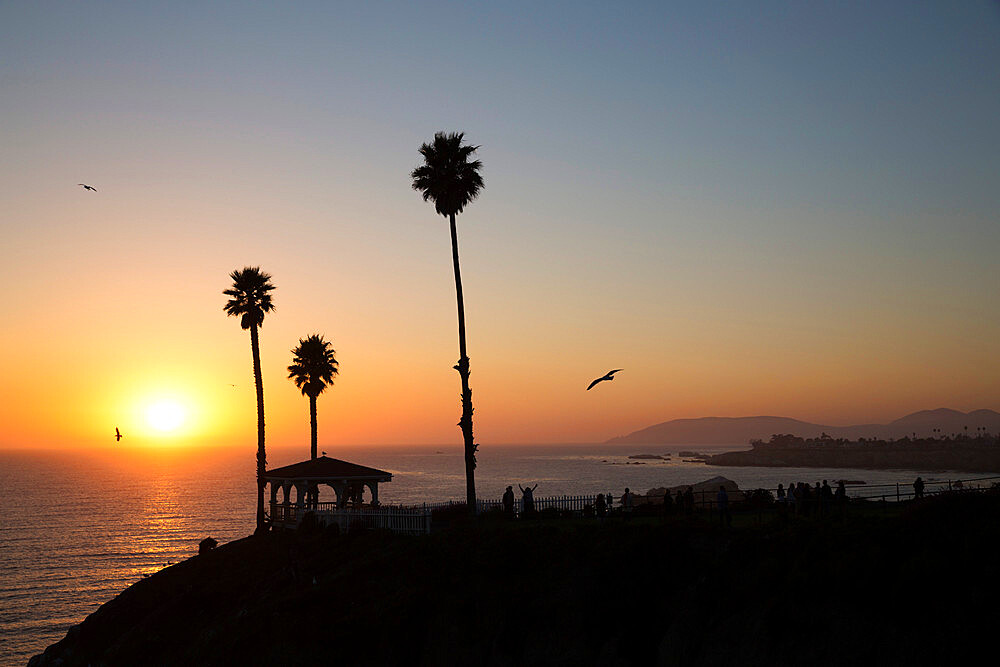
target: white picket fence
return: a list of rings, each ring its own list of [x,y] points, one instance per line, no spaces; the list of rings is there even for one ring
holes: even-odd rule
[[[534,498],[534,507],[536,512],[550,508],[554,508],[562,511],[583,512],[586,505],[595,506],[597,495],[569,495]],[[478,499],[478,513],[503,510],[502,500],[492,500]],[[521,514],[523,510],[523,498],[515,498],[513,511],[517,514]],[[607,506],[610,510],[613,499],[609,493],[605,495]]]
[[[271,516],[272,524],[288,528],[296,528],[307,512],[313,512],[321,525],[338,525],[342,533],[352,528],[381,529],[404,534],[429,534],[431,524],[431,509],[426,507],[409,507],[384,505],[340,508],[334,503],[318,503],[311,507],[271,503]]]

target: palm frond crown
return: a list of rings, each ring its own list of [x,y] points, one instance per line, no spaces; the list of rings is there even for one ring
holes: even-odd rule
[[[231,297],[224,307],[224,311],[230,316],[240,316],[242,329],[248,329],[252,326],[261,326],[264,319],[264,315],[274,310],[274,306],[270,292],[276,288],[270,281],[272,275],[261,271],[259,267],[245,267],[241,270],[235,270],[229,275],[233,282],[231,289],[224,290],[224,294]]]
[[[304,339],[300,339],[298,345],[292,349],[293,357],[293,363],[288,367],[289,377],[301,391],[303,395],[314,397],[322,393],[328,385],[333,384],[333,377],[338,374],[338,363],[334,356],[335,352],[330,342],[325,340],[321,335],[313,334]]]
[[[437,212],[446,217],[460,213],[470,203],[477,198],[484,185],[483,177],[480,173],[483,164],[478,160],[470,160],[471,156],[478,150],[479,146],[463,145],[464,132],[453,133],[437,132],[432,143],[423,143],[418,150],[425,162],[411,172],[412,188],[421,193],[424,201],[433,201]]]

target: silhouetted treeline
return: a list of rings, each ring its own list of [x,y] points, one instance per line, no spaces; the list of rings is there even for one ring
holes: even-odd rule
[[[754,450],[764,451],[790,449],[866,449],[875,447],[885,449],[910,450],[938,450],[945,448],[991,449],[997,447],[997,437],[989,434],[974,436],[961,435],[932,438],[914,438],[906,437],[895,439],[860,438],[853,440],[823,436],[816,438],[802,438],[789,434],[777,434],[771,436],[770,440],[766,442],[759,440],[750,441]]]
[[[712,457],[705,462],[711,465],[734,466],[865,468],[879,469],[890,468],[906,468],[918,470],[950,470],[972,472],[1000,472],[1000,448],[997,437],[991,434],[946,436],[935,438],[864,439],[850,440],[832,438],[824,435],[818,438],[802,438],[789,434],[775,434],[768,442],[752,441],[750,451],[724,453]]]

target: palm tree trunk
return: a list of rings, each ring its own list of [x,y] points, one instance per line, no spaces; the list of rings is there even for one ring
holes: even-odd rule
[[[311,459],[317,459],[317,442],[318,438],[317,417],[317,397],[313,395],[309,395],[310,407],[311,443]],[[314,483],[310,489],[310,503],[314,510],[318,502],[318,486]]]
[[[311,459],[316,459],[317,457],[317,404],[317,397],[309,395],[310,405],[311,435]]]
[[[264,407],[261,369],[257,325],[251,325],[250,330],[257,404],[257,421],[258,439],[257,462],[257,485],[258,489],[256,521],[256,533],[263,533],[266,529],[264,514],[264,477],[266,468]]]
[[[474,444],[472,393],[469,384],[470,367],[466,346],[464,300],[460,270],[456,223],[454,213],[449,216],[457,299],[459,335],[460,359],[455,368],[460,374],[462,385],[462,416],[459,425],[463,431],[467,484],[467,502],[471,514],[476,514],[476,497],[474,473],[476,466],[476,451],[478,446]]]

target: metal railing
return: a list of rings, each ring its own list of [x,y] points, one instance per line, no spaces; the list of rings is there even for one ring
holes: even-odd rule
[[[871,485],[849,485],[845,487],[848,500],[866,501],[897,502],[912,499],[916,493],[911,484],[892,483]],[[954,491],[984,491],[1000,483],[1000,476],[947,480],[925,481],[923,495],[927,496]],[[582,513],[588,505],[593,509],[596,505],[596,494],[588,495],[539,497],[534,499],[534,507],[536,512],[550,508],[577,513]],[[714,511],[717,505],[717,490],[704,488],[693,491],[693,509]],[[757,489],[744,489],[737,491],[727,489],[728,503],[735,508],[748,501],[747,496]],[[636,508],[646,505],[663,505],[663,495],[647,496],[632,494],[632,505]],[[479,513],[504,510],[502,500],[480,499],[477,503]],[[609,510],[621,508],[621,497],[605,494],[606,505]],[[820,503],[821,499],[814,485],[810,485],[810,498],[798,501],[812,505]],[[514,513],[520,515],[523,511],[523,498],[514,498]],[[778,501],[777,488],[765,489]],[[785,504],[797,502],[788,499],[786,490]],[[672,494],[675,505],[678,494]]]
[[[535,498],[533,504],[536,512],[551,508],[563,511],[583,512],[587,505],[593,507],[596,502],[596,494],[594,495],[568,495],[543,497]],[[479,513],[504,510],[502,500],[491,500],[478,499],[477,504]],[[514,500],[514,514],[521,514],[523,510],[523,497]]]
[[[847,501],[875,501],[883,503],[900,502],[913,499],[917,493],[912,484],[897,483],[870,485],[847,485],[845,489]],[[1000,476],[992,476],[978,478],[924,481],[923,495],[928,496],[957,491],[979,492],[987,490],[1000,483]],[[835,498],[823,498],[814,485],[810,485],[810,495],[806,498],[798,498],[790,497],[786,488],[784,499],[778,498],[777,489],[763,489],[771,493],[777,504],[783,502],[787,506],[800,506],[813,507],[827,503],[837,502]],[[717,492],[705,488],[695,492],[693,504],[695,509],[714,511],[717,505]],[[752,493],[756,489],[745,489],[738,491],[728,491],[728,502],[735,509],[748,500],[747,495]],[[663,497],[642,496],[636,498],[636,504],[663,504]]]
[[[271,502],[271,523],[285,527],[297,527],[307,512],[313,512],[320,523],[326,525],[337,524],[343,532],[352,528],[383,529],[406,534],[425,534],[430,532],[432,510],[456,506],[453,502],[413,507],[382,505],[340,506],[333,501],[300,505]],[[884,503],[901,502],[914,498],[916,492],[912,485],[897,483],[870,485],[850,485],[846,487],[847,500]],[[952,492],[981,492],[1000,484],[1000,475],[978,478],[924,481],[923,495],[928,496]],[[598,494],[537,497],[533,500],[536,513],[551,509],[580,515],[596,508]],[[777,489],[766,489],[776,501],[774,507],[821,508],[837,502],[835,498],[823,498],[816,490],[815,486],[811,486],[809,499],[789,499],[787,495],[783,501],[777,497]],[[715,512],[717,507],[717,491],[699,489],[693,493],[690,510]],[[728,491],[728,501],[732,509],[736,510],[747,504],[749,494],[756,490],[746,489],[738,491]],[[631,506],[636,509],[652,505],[663,505],[663,496],[642,496],[633,494]],[[479,499],[477,503],[478,513],[503,512],[503,500]],[[622,508],[621,497],[604,493],[608,512]],[[523,515],[523,498],[515,498],[513,510],[516,515]],[[682,510],[674,499],[675,512]],[[675,500],[680,494],[671,494]]]

